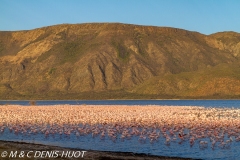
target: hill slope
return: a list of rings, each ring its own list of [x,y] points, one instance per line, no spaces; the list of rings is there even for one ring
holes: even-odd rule
[[[233,32],[223,32],[210,35],[205,35],[180,29],[163,27],[143,26],[113,23],[94,23],[90,24],[77,24],[73,25],[67,24],[52,26],[26,31],[9,32],[0,30],[0,99],[76,99],[125,98],[239,98],[240,94],[240,59],[240,34]]]

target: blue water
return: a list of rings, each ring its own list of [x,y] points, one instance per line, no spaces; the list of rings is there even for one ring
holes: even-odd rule
[[[41,100],[39,101],[35,101],[37,105],[49,105],[66,104],[77,105],[81,104],[92,105],[157,105],[176,106],[196,106],[211,107],[224,108],[224,107],[228,108],[232,108],[232,107],[236,108],[240,108],[240,100],[58,100],[54,101],[50,100]],[[8,101],[0,100],[0,105],[7,104],[29,105],[29,100],[23,101],[17,101],[19,100],[14,101],[10,100]]]
[[[216,147],[213,151],[210,146],[210,141],[208,148],[201,149],[197,143],[192,147],[190,147],[189,143],[185,142],[181,145],[176,142],[170,143],[172,144],[168,146],[164,144],[165,140],[160,138],[158,142],[151,143],[148,141],[145,143],[139,143],[138,138],[133,138],[129,140],[125,140],[123,141],[119,138],[114,142],[108,138],[102,140],[98,137],[92,138],[91,135],[88,135],[77,137],[74,135],[70,135],[69,137],[57,135],[46,137],[42,134],[30,135],[26,135],[22,134],[16,135],[14,133],[10,133],[7,129],[2,133],[0,135],[0,140],[20,141],[25,142],[45,144],[66,147],[70,147],[74,148],[95,150],[108,151],[116,151],[127,152],[144,153],[154,155],[164,156],[181,157],[210,160],[212,159],[225,160],[229,160],[240,159],[240,142],[232,142],[231,147],[227,148],[223,148]],[[72,101],[36,101],[36,105],[49,105],[66,104],[77,105],[81,104],[92,105],[150,105],[183,106],[201,106],[206,107],[229,108],[240,108],[240,100],[88,100],[76,101],[70,100]],[[0,101],[0,105],[8,104],[12,104],[29,105],[29,101]]]
[[[138,141],[138,137],[133,137],[129,140],[127,139],[123,140],[118,137],[116,141],[112,141],[109,137],[102,139],[98,136],[93,138],[91,134],[86,135],[77,137],[73,134],[69,136],[61,135],[61,136],[57,134],[46,137],[41,134],[30,135],[18,134],[17,137],[14,133],[10,133],[7,129],[5,132],[0,134],[0,140],[4,140],[9,139],[12,141],[24,142],[51,145],[64,147],[75,148],[83,150],[92,150],[122,152],[126,152],[143,153],[153,155],[176,157],[188,158],[210,160],[216,159],[221,160],[236,160],[240,159],[240,142],[232,142],[231,147],[222,149],[216,146],[214,150],[209,146],[203,149],[199,148],[197,141],[194,146],[190,147],[189,142],[184,142],[181,144],[177,143],[180,141],[173,142],[169,145],[165,145],[165,139],[161,137],[158,141],[151,143],[148,141],[141,143]],[[208,140],[206,137],[204,140]]]

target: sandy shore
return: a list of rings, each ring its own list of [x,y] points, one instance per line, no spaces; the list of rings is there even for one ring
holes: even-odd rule
[[[162,156],[155,156],[143,154],[139,154],[127,152],[115,152],[91,151],[89,150],[85,153],[83,158],[77,158],[78,159],[89,160],[156,160],[160,159],[171,160],[184,160],[182,159],[191,160],[188,158],[166,157]],[[73,149],[65,148],[54,146],[50,146],[38,144],[23,143],[15,142],[4,141],[0,141],[0,153],[4,152],[2,151],[6,151],[9,153],[12,151],[26,151],[24,152],[33,151],[50,151],[57,150],[62,152],[63,151],[79,151],[79,149]],[[57,160],[62,159],[76,159],[76,158],[62,158],[58,157],[58,158],[51,158]],[[26,158],[21,158],[21,160],[30,160],[31,158],[24,157]],[[42,160],[47,160],[52,159],[50,158],[38,158]],[[10,159],[8,158],[4,158],[5,160]],[[16,158],[11,158],[14,159],[18,159]]]

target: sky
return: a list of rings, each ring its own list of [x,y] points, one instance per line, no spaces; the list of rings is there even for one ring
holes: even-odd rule
[[[210,34],[225,31],[231,31],[240,32],[240,0],[0,0],[0,30],[3,31],[28,30],[53,25],[66,23],[73,24],[99,22],[115,22],[133,24],[152,26],[159,26],[179,28],[199,32],[205,34]]]

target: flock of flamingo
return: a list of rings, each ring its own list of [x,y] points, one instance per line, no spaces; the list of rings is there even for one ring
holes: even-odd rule
[[[223,148],[228,148],[234,142],[240,142],[240,109],[232,108],[208,108],[200,107],[178,106],[135,106],[113,105],[109,106],[93,105],[66,105],[44,106],[31,106],[9,105],[0,106],[0,135],[7,130],[16,134],[24,134],[28,135],[41,134],[48,136],[56,134],[68,136],[72,135],[79,136],[91,135],[92,137],[109,138],[114,141],[119,140],[131,139],[133,137],[137,137],[140,143],[144,143],[149,142],[154,143],[163,137],[165,145],[169,145],[174,142],[178,142],[180,144],[186,141],[191,146],[197,145],[202,149],[210,147],[213,149],[216,147]]]

